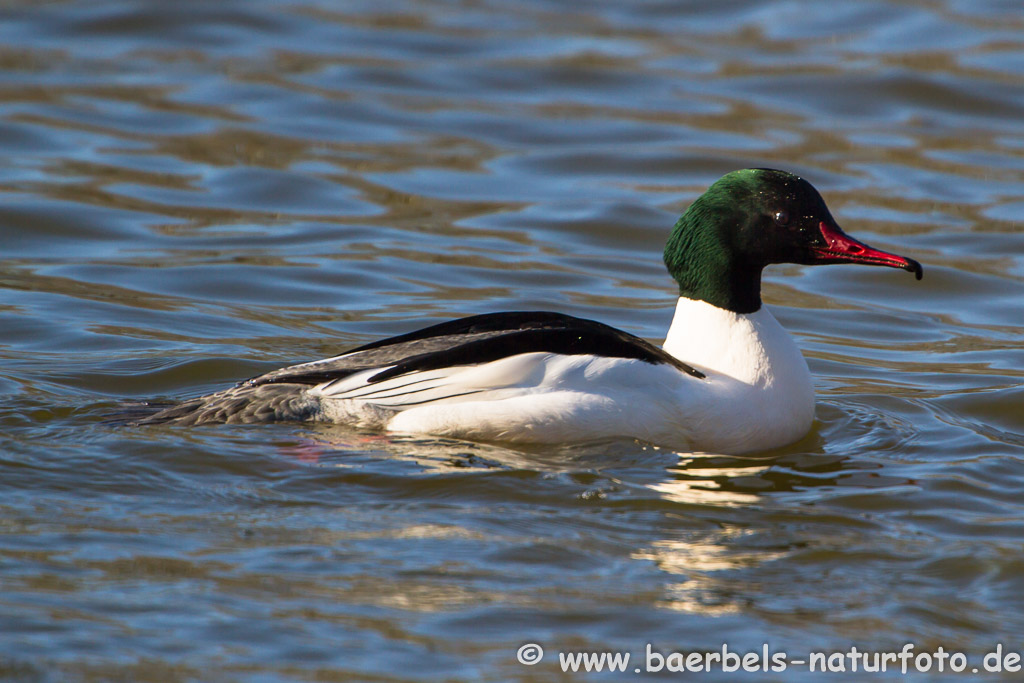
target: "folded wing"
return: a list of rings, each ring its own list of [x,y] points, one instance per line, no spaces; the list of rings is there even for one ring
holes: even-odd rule
[[[327,399],[356,401],[392,411],[433,402],[459,400],[488,392],[488,399],[502,398],[501,389],[523,381],[540,370],[541,357],[582,355],[639,360],[650,364],[666,364],[700,379],[703,374],[643,339],[598,322],[550,312],[505,312],[473,316],[435,325],[410,333],[370,343],[336,357],[283,368],[249,380],[233,388],[190,401],[152,416],[145,422],[253,422],[319,419],[325,411],[315,409],[317,402]],[[261,405],[269,399],[273,405]]]

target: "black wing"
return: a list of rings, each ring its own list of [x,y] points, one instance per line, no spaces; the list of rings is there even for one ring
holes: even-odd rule
[[[455,366],[480,364],[519,354],[541,352],[575,355],[589,354],[601,356],[636,359],[653,364],[668,364],[697,378],[704,378],[704,374],[643,339],[599,322],[551,312],[502,312],[472,316],[435,325],[416,331],[366,344],[336,358],[284,368],[250,380],[246,384],[250,386],[278,383],[314,385],[343,378],[360,371],[381,367],[380,372],[370,378],[370,384],[406,373]]]

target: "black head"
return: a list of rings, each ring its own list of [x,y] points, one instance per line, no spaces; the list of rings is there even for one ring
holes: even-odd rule
[[[677,223],[666,246],[664,257],[669,271],[679,284],[681,296],[704,300],[717,306],[742,313],[754,312],[760,308],[760,278],[763,267],[775,263],[794,263],[811,265],[849,263],[890,266],[909,270],[921,279],[922,267],[914,260],[873,249],[842,232],[816,189],[800,177],[774,169],[747,169],[729,173],[717,181],[691,205]]]

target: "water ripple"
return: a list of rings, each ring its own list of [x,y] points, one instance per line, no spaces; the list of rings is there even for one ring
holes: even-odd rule
[[[0,320],[2,473],[0,626],[19,637],[0,646],[0,677],[31,679],[255,679],[508,680],[524,676],[513,654],[526,641],[557,650],[729,649],[898,649],[904,642],[962,650],[975,660],[1020,629],[1019,490],[1024,486],[1020,224],[1024,179],[1021,15],[1013,3],[874,1],[848,4],[595,2],[585,8],[550,2],[347,2],[71,2],[12,4],[0,25]],[[879,247],[913,255],[926,265],[922,283],[879,269],[775,267],[765,272],[765,300],[806,351],[819,396],[815,426],[805,439],[777,451],[742,457],[676,453],[631,441],[533,450],[362,433],[331,426],[279,425],[267,428],[131,428],[110,419],[127,405],[180,398],[455,316],[504,309],[549,309],[599,319],[660,342],[671,317],[674,289],[660,261],[664,238],[680,212],[720,174],[749,165],[787,168],[815,182],[845,229]]]

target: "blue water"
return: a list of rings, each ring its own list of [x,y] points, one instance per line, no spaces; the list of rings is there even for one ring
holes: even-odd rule
[[[657,652],[784,652],[794,661],[814,652],[961,651],[970,674],[997,645],[1022,653],[1024,434],[1024,261],[1020,218],[1024,205],[1024,14],[1011,2],[705,3],[410,2],[73,2],[9,4],[0,23],[0,443],[0,679],[35,681],[392,681],[621,680],[627,674],[563,674],[558,652],[627,652],[644,669],[647,643]],[[873,245],[921,260],[925,280],[881,268],[776,266],[765,273],[764,300],[806,353],[818,394],[817,421],[807,438],[780,451],[737,457],[676,453],[635,442],[528,450],[301,425],[131,428],[109,422],[127,403],[198,396],[262,372],[454,317],[497,310],[553,310],[600,320],[661,343],[672,316],[674,290],[660,260],[664,240],[680,212],[718,176],[751,165],[799,172],[819,188],[843,229]],[[691,674],[709,680],[818,680],[804,664],[780,672]],[[530,642],[544,647],[543,662],[524,666],[515,653]]]

